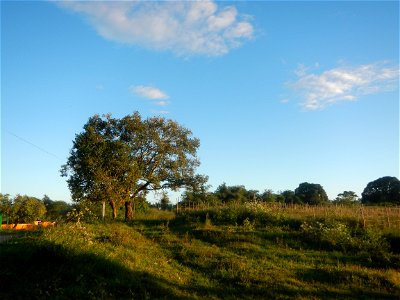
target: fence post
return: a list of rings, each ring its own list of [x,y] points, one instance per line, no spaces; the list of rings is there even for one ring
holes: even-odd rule
[[[362,204],[360,210],[361,208],[361,214],[363,221],[363,228],[367,227],[366,226],[366,222],[364,212],[363,206]]]
[[[391,226],[389,214],[388,208],[386,206],[386,214],[388,226],[390,229]]]
[[[102,220],[104,223],[105,219],[105,201],[103,201],[102,204]]]

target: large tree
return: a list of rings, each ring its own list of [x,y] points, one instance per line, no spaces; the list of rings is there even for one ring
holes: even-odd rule
[[[362,193],[361,203],[365,204],[381,204],[390,203],[400,205],[400,181],[395,177],[387,176],[380,178],[368,183],[364,190]]]
[[[144,195],[149,191],[168,189],[175,190],[184,186],[190,185],[195,177],[195,169],[200,164],[195,154],[199,145],[199,139],[192,137],[191,131],[183,127],[174,121],[159,117],[142,119],[140,113],[136,112],[121,119],[112,118],[109,114],[101,117],[97,115],[91,117],[84,127],[84,131],[76,136],[70,156],[67,162],[62,168],[62,176],[69,176],[67,181],[74,200],[79,201],[86,199],[97,202],[107,201],[113,209],[113,215],[115,219],[117,208],[125,203],[125,216],[127,220],[133,217],[132,205],[135,198]]]
[[[328,197],[325,191],[321,185],[320,184],[316,184],[305,182],[300,184],[298,188],[295,189],[295,196],[299,198],[302,203],[307,204],[314,205],[323,204],[328,202]]]

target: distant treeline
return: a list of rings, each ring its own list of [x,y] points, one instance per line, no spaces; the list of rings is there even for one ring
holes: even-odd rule
[[[400,205],[400,181],[395,177],[386,176],[368,183],[360,197],[353,191],[344,191],[338,194],[335,199],[329,200],[324,188],[319,184],[304,182],[300,184],[294,191],[290,190],[286,190],[281,192],[274,192],[268,188],[262,192],[255,190],[248,190],[242,185],[228,186],[224,183],[217,187],[214,192],[210,192],[204,189],[192,190],[188,190],[183,193],[180,204],[185,205],[189,203],[196,203],[223,204],[235,202],[242,203],[253,201],[286,203],[287,204],[304,204],[311,205],[332,204],[353,205],[357,204],[374,205]]]
[[[0,215],[1,213],[3,223],[17,224],[20,223],[31,223],[37,220],[56,221],[61,219],[66,216],[67,213],[72,210],[73,206],[63,201],[56,201],[52,200],[46,195],[41,199],[25,195],[19,195],[12,197],[8,194],[0,194]]]
[[[333,200],[329,200],[324,188],[319,184],[303,182],[293,191],[289,189],[278,193],[268,189],[262,192],[255,190],[248,190],[242,185],[228,186],[224,183],[218,186],[216,190],[212,193],[203,185],[188,189],[183,193],[178,205],[186,206],[199,204],[216,205],[235,203],[257,202],[295,204],[318,205],[330,204],[353,205],[361,204],[368,205],[400,205],[400,181],[395,177],[386,176],[368,183],[360,197],[354,191],[345,191],[341,193]],[[0,211],[3,223],[31,223],[36,220],[57,221],[69,216],[78,218],[81,211],[90,209],[98,219],[101,214],[99,202],[83,201],[72,205],[62,201],[53,201],[46,195],[41,199],[24,195],[18,195],[14,197],[0,193]],[[134,212],[146,212],[151,206],[163,209],[173,208],[167,193],[163,192],[158,204],[152,205],[142,197],[137,197],[134,202]],[[73,213],[68,215],[69,211]]]

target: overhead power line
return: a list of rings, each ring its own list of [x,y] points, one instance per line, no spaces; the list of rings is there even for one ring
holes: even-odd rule
[[[8,133],[13,136],[27,144],[32,145],[30,146],[34,147],[42,152],[43,152],[51,156],[60,160],[61,160],[61,158],[54,154],[31,142],[19,136],[12,132],[7,130]]]

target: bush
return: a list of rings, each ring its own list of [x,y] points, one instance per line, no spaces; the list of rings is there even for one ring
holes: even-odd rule
[[[67,213],[66,217],[67,221],[71,222],[80,223],[81,221],[86,222],[95,222],[99,221],[99,208],[92,203],[88,201],[83,201],[76,205],[71,211]]]
[[[369,228],[365,229],[352,228],[345,223],[334,220],[325,220],[325,222],[318,221],[310,222],[302,222],[301,229],[309,241],[314,243],[317,242],[322,247],[330,250],[353,251],[357,252],[362,251],[368,252],[373,255],[389,251],[389,245],[380,232]]]

